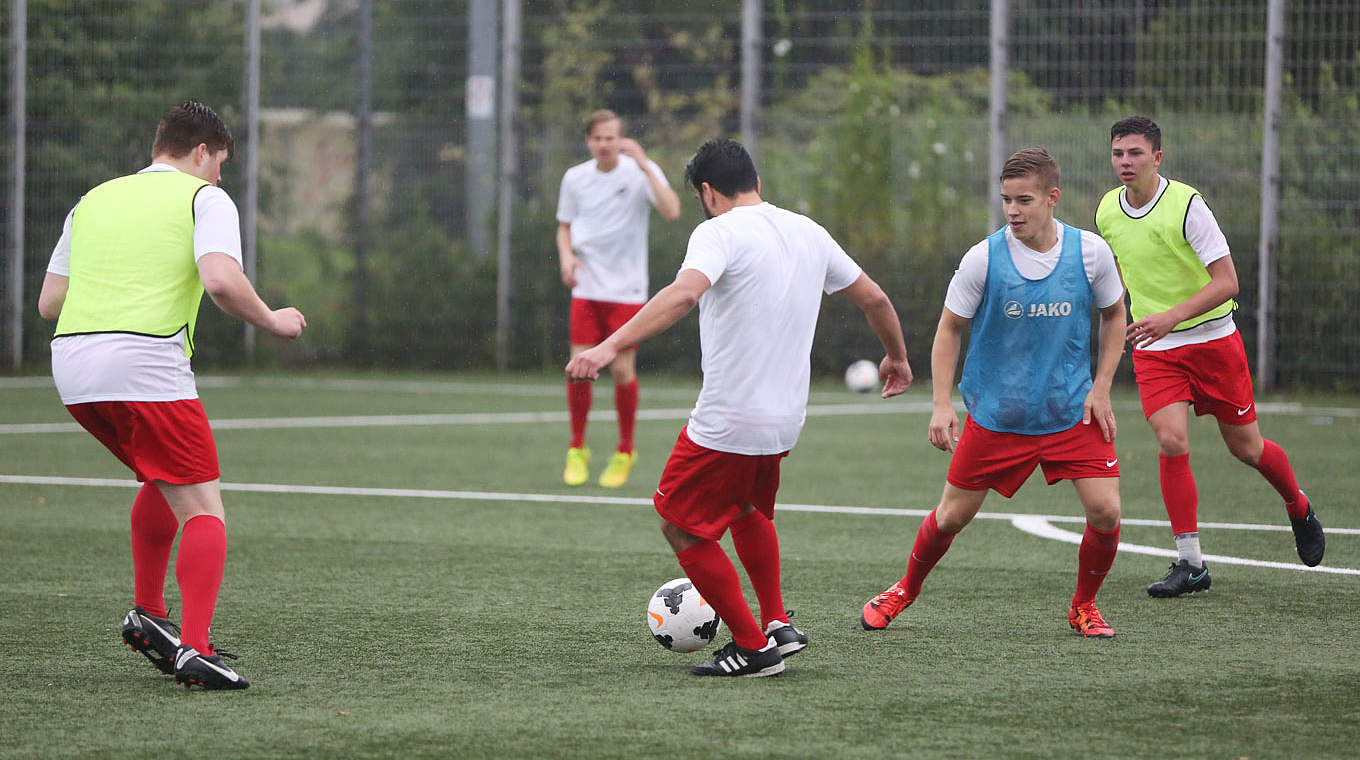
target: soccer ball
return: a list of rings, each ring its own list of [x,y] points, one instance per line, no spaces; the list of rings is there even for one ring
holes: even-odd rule
[[[649,627],[655,639],[664,647],[673,651],[685,653],[696,651],[712,642],[721,628],[721,622],[715,611],[701,596],[687,577],[681,577],[665,583],[654,593],[649,601],[647,613]]]
[[[854,362],[847,367],[844,377],[847,388],[853,392],[866,393],[871,391],[877,387],[879,380],[879,369],[874,363],[868,360],[861,359]]]

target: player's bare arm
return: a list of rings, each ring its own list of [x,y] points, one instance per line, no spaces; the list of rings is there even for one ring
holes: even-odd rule
[[[60,315],[67,293],[70,279],[66,276],[55,274],[48,272],[45,277],[38,301],[38,309],[41,316],[48,320],[56,320]]]
[[[1224,256],[1208,264],[1207,271],[1212,279],[1187,300],[1164,312],[1150,315],[1129,325],[1127,329],[1127,341],[1136,348],[1143,348],[1164,337],[1178,324],[1206,312],[1235,297],[1239,290],[1237,274],[1230,256]]]
[[[298,337],[306,326],[306,320],[297,308],[289,307],[272,310],[261,299],[235,259],[224,253],[209,253],[199,258],[198,265],[201,280],[205,290],[216,304],[226,313],[279,337],[292,339]]]
[[[1123,327],[1127,318],[1122,296],[1116,303],[1100,310],[1099,347],[1096,372],[1093,378],[1093,383],[1084,403],[1083,423],[1088,424],[1094,419],[1101,429],[1105,440],[1112,443],[1118,431],[1110,397],[1110,389],[1124,349]]]
[[[569,380],[575,382],[598,379],[599,372],[610,364],[618,354],[621,347],[632,346],[666,330],[691,311],[698,303],[700,297],[712,285],[707,277],[697,270],[687,269],[680,272],[674,281],[651,298],[638,313],[601,343],[573,357],[565,368]]]
[[[933,409],[929,429],[929,438],[932,445],[944,451],[952,452],[959,436],[959,422],[952,404],[952,389],[961,348],[963,331],[972,321],[944,308],[933,340],[931,356]]]
[[[573,253],[570,228],[570,223],[559,223],[556,238],[562,282],[566,287],[573,288],[577,285],[576,272],[580,265],[578,257]]]
[[[681,207],[680,200],[677,194],[665,181],[650,170],[650,161],[640,144],[630,138],[622,138],[619,142],[619,152],[634,159],[647,177],[657,202],[656,206],[659,214],[668,221],[674,221],[679,218]]]
[[[841,292],[861,309],[885,350],[885,356],[879,366],[879,378],[884,384],[881,397],[885,399],[899,394],[907,390],[913,379],[898,315],[890,299],[877,283],[866,274],[861,274],[857,280]]]

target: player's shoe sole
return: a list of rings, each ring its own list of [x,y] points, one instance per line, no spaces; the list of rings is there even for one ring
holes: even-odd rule
[[[158,671],[169,676],[175,672],[174,662],[176,653],[180,646],[179,631],[178,626],[168,619],[149,615],[144,609],[136,605],[125,617],[122,628],[122,638],[132,649],[144,655]]]
[[[1206,564],[1198,569],[1192,568],[1186,560],[1181,560],[1170,566],[1168,574],[1161,580],[1149,585],[1146,590],[1150,597],[1167,598],[1207,591],[1211,585],[1211,579]]]

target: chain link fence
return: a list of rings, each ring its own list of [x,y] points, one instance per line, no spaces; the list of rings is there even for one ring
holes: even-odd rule
[[[360,0],[265,0],[262,4],[257,282],[269,302],[302,307],[311,324],[305,339],[287,346],[262,337],[246,358],[239,324],[204,306],[196,366],[323,363],[435,368],[491,367],[496,361],[496,256],[469,247],[469,221],[467,97],[468,54],[482,30],[469,29],[471,0],[393,0],[371,4],[372,59],[364,60]],[[760,4],[757,155],[767,199],[818,218],[895,298],[918,366],[925,361],[949,276],[964,250],[989,232],[989,2],[879,0],[854,11],[824,0],[766,0]],[[1163,173],[1199,188],[1227,233],[1241,281],[1239,327],[1256,356],[1267,2],[1014,0],[1008,4],[1005,151],[1045,144],[1064,167],[1059,217],[1090,230],[1098,197],[1117,182],[1108,160],[1108,126],[1131,112],[1153,116],[1165,131]],[[523,4],[508,365],[526,369],[558,367],[565,360],[568,294],[558,278],[553,236],[557,189],[563,170],[587,157],[581,133],[582,118],[597,107],[613,108],[677,188],[689,153],[708,136],[737,136],[740,128],[742,11],[740,3],[552,0]],[[243,106],[247,2],[212,0],[74,2],[28,0],[24,271],[22,356],[34,372],[45,362],[49,331],[32,306],[65,213],[88,187],[145,165],[156,120],[169,104],[192,96],[218,108],[246,150]],[[1285,17],[1278,244],[1275,248],[1275,379],[1286,385],[1355,389],[1360,380],[1360,131],[1360,7],[1349,1],[1300,0],[1288,4]],[[818,372],[876,353],[873,335],[840,299],[829,299],[813,358]],[[652,218],[651,267],[654,288],[670,282],[700,211],[681,188],[686,210],[677,224]],[[696,327],[691,319],[642,349],[642,367],[690,372],[697,368]],[[371,149],[359,166],[361,82],[372,78]],[[228,163],[222,184],[240,203],[244,178],[240,160]],[[0,135],[0,172],[12,176],[14,133]],[[366,177],[367,205],[356,214],[355,177]],[[11,209],[12,183],[4,183],[0,206]],[[2,32],[12,50],[11,15]],[[3,249],[16,246],[7,224]]]

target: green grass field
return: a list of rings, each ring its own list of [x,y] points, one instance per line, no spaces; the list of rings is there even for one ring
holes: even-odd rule
[[[116,483],[23,481],[34,476],[131,482],[130,475],[87,434],[27,426],[70,422],[52,389],[39,381],[0,388],[0,757],[698,757],[1354,757],[1360,753],[1360,575],[1300,571],[1288,530],[1204,528],[1206,553],[1288,564],[1268,568],[1212,561],[1213,590],[1192,598],[1153,601],[1142,589],[1164,573],[1169,558],[1122,552],[1098,599],[1118,638],[1086,641],[1068,631],[1065,613],[1074,582],[1077,546],[1021,532],[1007,519],[977,519],[928,579],[921,599],[884,633],[859,629],[859,606],[902,574],[919,516],[787,510],[778,513],[786,602],[813,643],[776,679],[695,679],[685,671],[706,654],[676,655],[654,644],[645,625],[645,602],[658,584],[682,574],[647,503],[698,383],[643,377],[638,466],[629,485],[616,491],[561,485],[565,403],[557,377],[308,374],[199,379],[204,405],[217,425],[222,467],[226,491],[230,549],[213,635],[254,685],[239,693],[186,692],[120,643],[119,624],[132,599],[127,519],[134,489]],[[925,383],[892,402],[854,396],[829,383],[815,387],[804,437],[784,466],[781,503],[928,510],[937,501],[948,459],[926,443]],[[1360,398],[1262,396],[1262,430],[1286,449],[1330,533],[1325,568],[1360,568]],[[1203,522],[1287,526],[1278,497],[1260,476],[1229,457],[1210,421],[1198,420],[1190,433]],[[1116,397],[1125,519],[1163,520],[1154,443],[1127,388]],[[991,495],[983,512],[1077,517],[1081,511],[1069,484],[1048,488],[1035,476],[1013,501]],[[616,440],[609,388],[599,386],[589,437],[597,470]],[[1124,543],[1170,549],[1167,526],[1125,524]],[[361,489],[350,492],[291,492],[258,484]],[[479,493],[589,497],[575,502]]]

